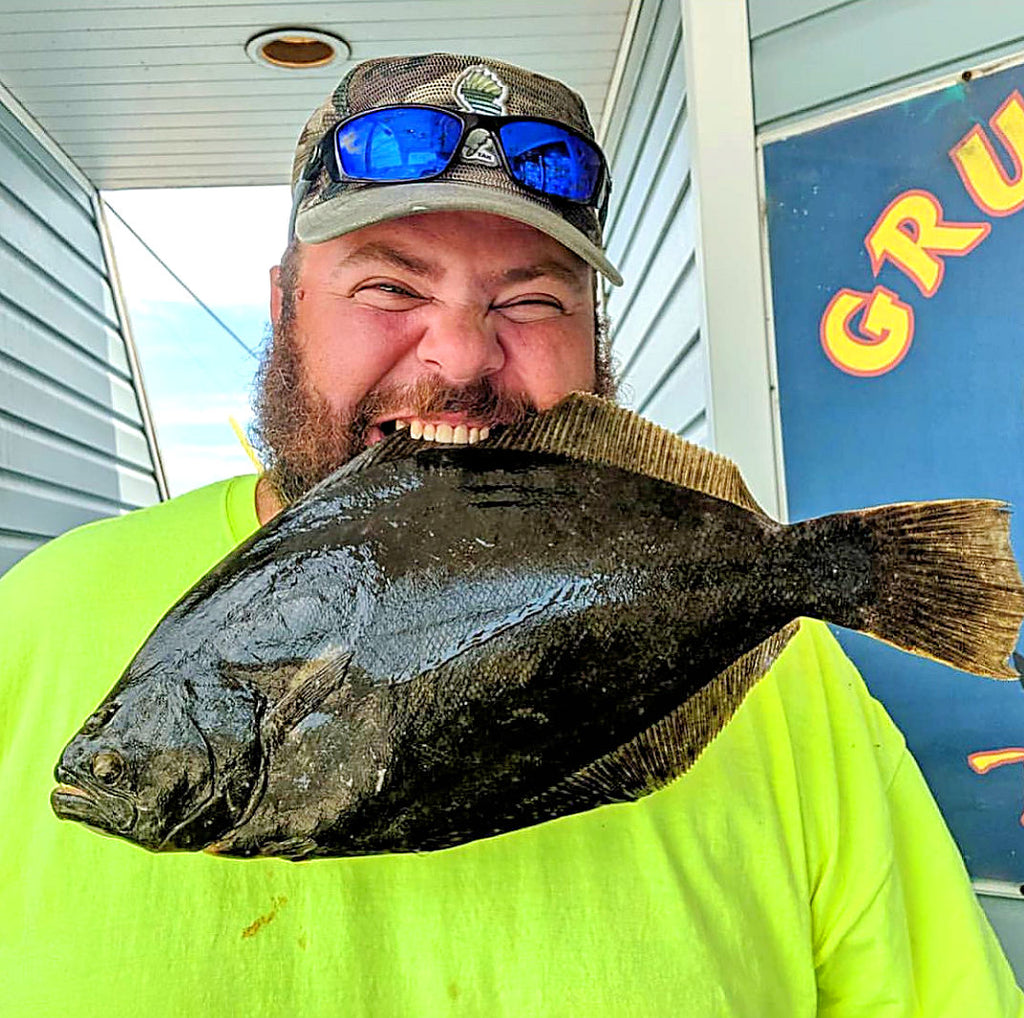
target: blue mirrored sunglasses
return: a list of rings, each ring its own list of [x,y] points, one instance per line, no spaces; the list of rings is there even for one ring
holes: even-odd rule
[[[592,140],[558,122],[538,118],[479,115],[416,104],[378,108],[343,120],[325,137],[321,152],[332,178],[341,181],[389,183],[429,180],[442,174],[459,156],[471,163],[501,165],[515,182],[539,195],[602,209],[608,194],[608,173],[602,152]]]

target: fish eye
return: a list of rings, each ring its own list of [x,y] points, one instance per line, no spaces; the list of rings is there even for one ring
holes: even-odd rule
[[[124,773],[125,763],[120,754],[109,750],[97,752],[91,763],[91,770],[94,777],[105,784],[112,784],[118,781]]]

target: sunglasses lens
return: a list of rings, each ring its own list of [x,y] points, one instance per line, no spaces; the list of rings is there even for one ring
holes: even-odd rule
[[[443,171],[451,159],[461,137],[462,125],[458,118],[441,110],[409,108],[378,109],[355,118],[340,126],[335,135],[337,162],[345,176],[380,182],[411,181],[435,175]]]
[[[534,121],[514,121],[502,126],[499,130],[501,140],[512,174],[519,182],[543,193],[586,203],[594,199],[601,176],[602,162],[596,147],[580,137],[555,125]]]

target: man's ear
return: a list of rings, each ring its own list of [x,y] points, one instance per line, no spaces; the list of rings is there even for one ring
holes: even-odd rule
[[[283,292],[280,285],[281,273],[281,267],[277,265],[270,268],[270,304],[271,320],[274,326],[276,326],[280,318],[283,300]]]

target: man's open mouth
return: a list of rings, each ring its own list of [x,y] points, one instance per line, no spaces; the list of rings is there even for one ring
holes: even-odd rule
[[[399,431],[407,431],[409,437],[420,440],[459,445],[473,445],[488,438],[491,430],[489,425],[483,425],[429,421],[414,417],[415,418],[397,418],[381,422],[377,425],[383,437],[388,437]]]

